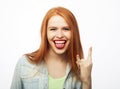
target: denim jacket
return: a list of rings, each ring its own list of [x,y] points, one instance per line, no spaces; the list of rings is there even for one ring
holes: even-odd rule
[[[28,61],[25,55],[23,55],[19,60],[15,68],[14,74],[12,82],[11,87],[10,89],[48,89],[48,71],[44,61],[43,61],[39,64],[32,64],[29,62]],[[66,72],[66,76],[67,76],[64,83],[63,88],[64,89],[82,89],[81,86],[81,82],[77,79],[76,78],[70,71],[71,67],[70,69],[70,65],[67,65]]]

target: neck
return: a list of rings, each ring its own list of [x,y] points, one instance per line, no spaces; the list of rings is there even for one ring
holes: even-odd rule
[[[65,54],[57,54],[51,50],[50,49],[47,53],[46,58],[45,56],[45,60],[55,61],[59,61],[63,62],[66,61],[66,58]]]
[[[54,78],[60,78],[64,76],[65,76],[66,72],[66,68],[67,64],[65,54],[60,55],[55,53],[54,51],[50,50],[49,50],[46,55],[45,57],[45,61],[47,66],[49,75],[50,75]]]

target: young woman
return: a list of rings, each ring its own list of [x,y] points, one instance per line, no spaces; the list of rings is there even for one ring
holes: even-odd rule
[[[42,23],[41,30],[41,44],[38,50],[32,53],[26,54],[21,57],[18,62],[16,66],[15,71],[13,78],[12,84],[11,85],[11,89],[91,89],[91,80],[92,60],[92,50],[91,46],[88,52],[88,56],[86,60],[85,60],[83,55],[83,51],[80,39],[78,26],[75,18],[71,11],[65,8],[61,7],[56,7],[51,9],[50,9],[45,16]]]

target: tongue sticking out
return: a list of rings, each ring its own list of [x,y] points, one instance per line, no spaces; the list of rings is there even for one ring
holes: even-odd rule
[[[59,49],[63,49],[65,46],[65,41],[55,41],[55,47]]]
[[[56,48],[60,49],[64,48],[65,44],[55,44]]]

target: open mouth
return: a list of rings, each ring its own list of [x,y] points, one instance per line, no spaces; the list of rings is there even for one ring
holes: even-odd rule
[[[63,49],[65,46],[66,40],[54,40],[55,47],[59,49]]]

